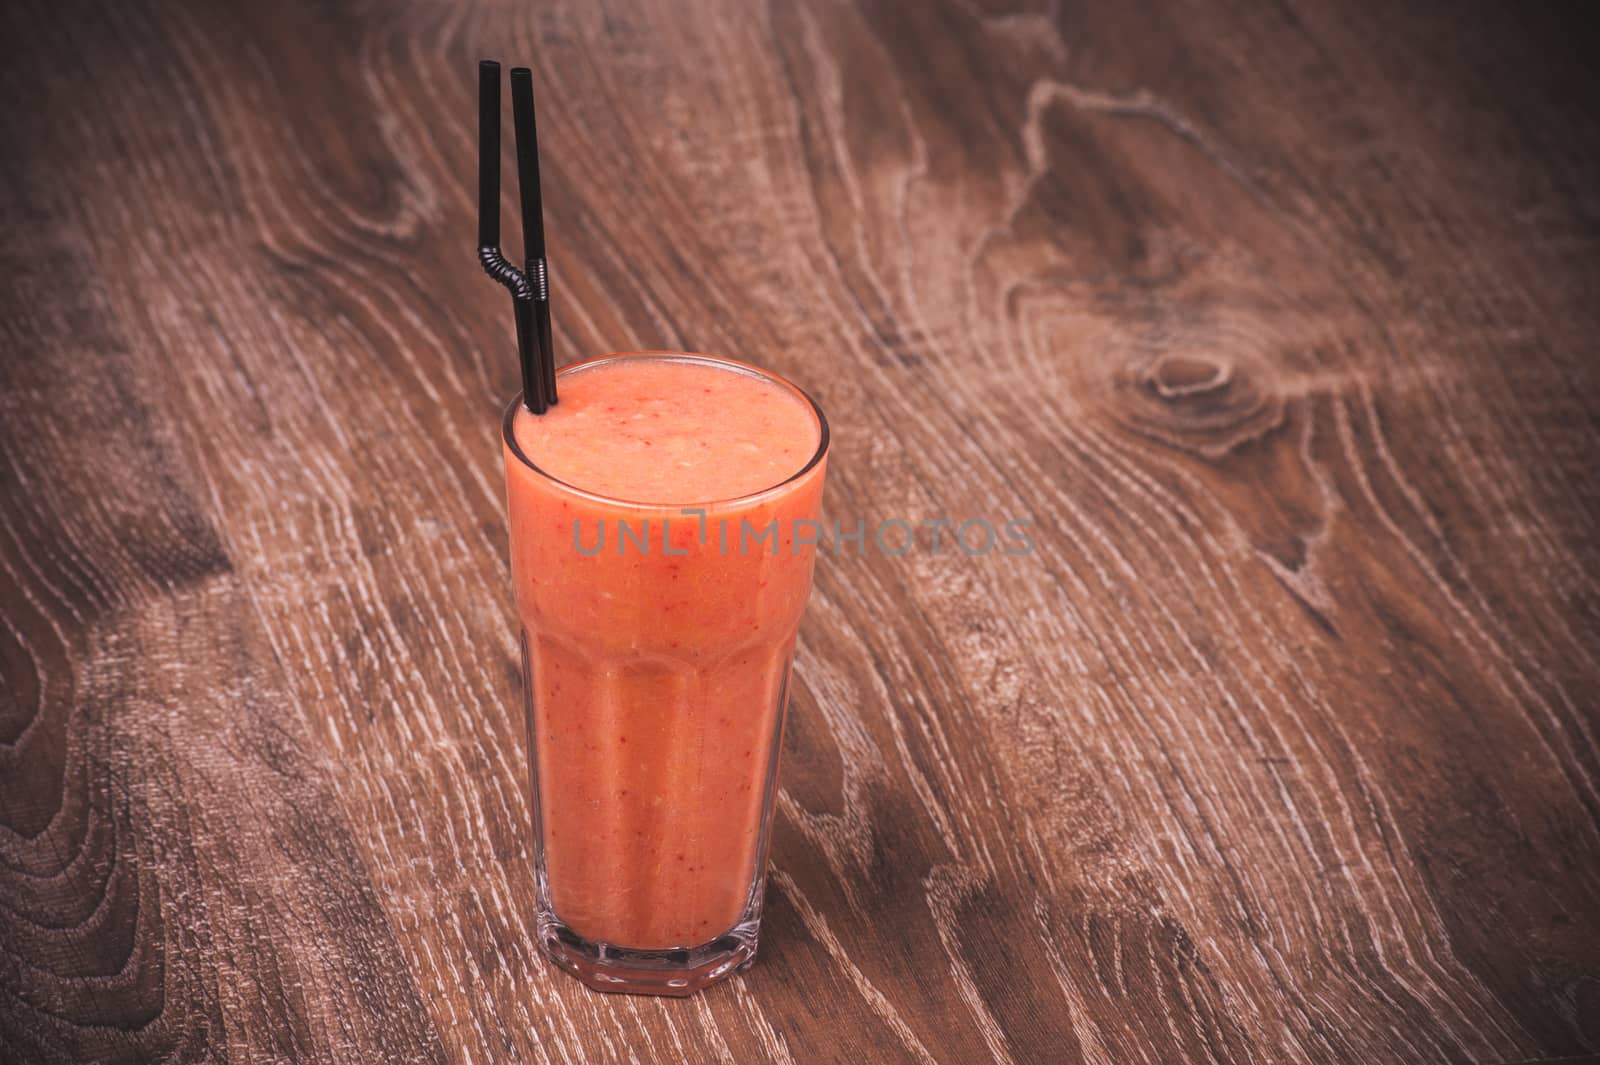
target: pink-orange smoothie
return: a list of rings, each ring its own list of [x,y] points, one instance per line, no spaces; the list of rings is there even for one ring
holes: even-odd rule
[[[538,843],[554,915],[579,937],[635,950],[687,949],[718,938],[748,916],[759,896],[795,631],[810,590],[827,436],[820,414],[800,391],[734,362],[666,352],[589,359],[561,371],[558,404],[540,417],[520,408],[507,420],[506,455],[512,570],[527,655]]]

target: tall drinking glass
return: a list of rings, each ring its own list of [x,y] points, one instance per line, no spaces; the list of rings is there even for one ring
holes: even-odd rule
[[[703,355],[659,352],[609,355],[567,366],[559,376],[563,412],[604,468],[566,458],[566,480],[540,466],[548,426],[513,401],[503,425],[512,573],[521,625],[537,890],[537,937],[556,964],[598,990],[685,995],[751,963],[756,950],[788,684],[797,629],[810,589],[828,445],[828,428],[820,408],[796,386],[742,363]],[[674,471],[708,459],[720,475],[748,466],[760,487],[731,498],[685,498]],[[648,502],[615,497],[580,482],[609,483],[629,472],[649,473]],[[659,440],[634,435],[628,452],[604,433],[631,432],[656,417],[673,428]],[[751,413],[764,404],[787,417],[764,422]],[[630,462],[658,464],[646,472],[616,468]]]

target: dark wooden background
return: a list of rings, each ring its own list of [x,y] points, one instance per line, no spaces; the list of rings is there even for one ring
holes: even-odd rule
[[[1600,1051],[1600,417],[1600,137],[1593,54],[1575,5],[1031,2],[312,3],[26,3],[0,13],[0,448],[0,1062],[470,1062],[1512,1062]],[[761,961],[750,973],[689,1002],[601,997],[556,974],[536,956],[496,416],[516,385],[509,308],[473,258],[474,63],[529,61],[538,83],[560,352],[676,346],[749,357],[818,394],[835,426],[828,518],[1032,520],[1032,556],[848,555],[823,560],[802,638]]]

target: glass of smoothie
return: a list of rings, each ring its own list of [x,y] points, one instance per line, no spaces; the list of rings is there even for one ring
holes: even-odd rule
[[[824,414],[802,390],[774,376],[731,359],[672,351],[603,355],[567,366],[559,373],[559,403],[537,416],[514,400],[503,424],[512,572],[521,624],[537,898],[536,933],[542,949],[561,967],[599,990],[683,996],[751,963],[756,950],[788,685],[798,624],[810,591],[828,444]]]

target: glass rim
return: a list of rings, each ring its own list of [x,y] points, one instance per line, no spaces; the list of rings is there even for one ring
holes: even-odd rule
[[[804,401],[816,420],[819,436],[815,452],[798,470],[772,485],[737,496],[677,503],[648,502],[613,496],[580,487],[558,477],[537,465],[523,450],[515,438],[514,425],[518,410],[523,408],[523,394],[520,390],[508,403],[502,419],[502,440],[509,454],[538,476],[586,500],[635,509],[648,509],[681,513],[685,510],[727,508],[749,504],[774,494],[809,474],[826,456],[830,441],[829,425],[821,407],[807,391],[782,376],[730,357],[675,350],[640,350],[595,355],[563,366],[556,373],[557,378],[603,362],[637,358],[659,358],[702,363],[760,378],[788,391]]]

